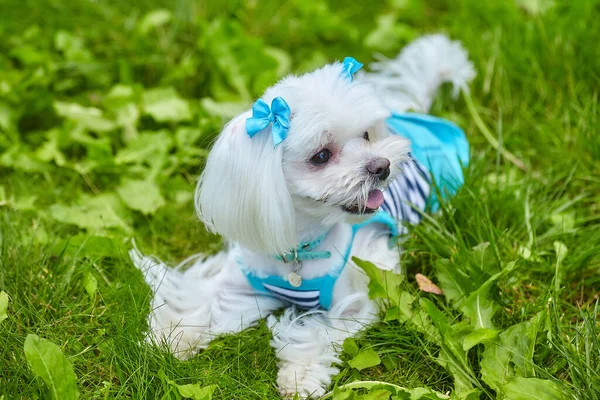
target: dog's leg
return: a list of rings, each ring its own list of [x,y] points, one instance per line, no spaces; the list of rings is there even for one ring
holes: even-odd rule
[[[378,319],[378,308],[368,297],[368,279],[365,273],[350,261],[335,284],[332,308],[328,311],[309,311],[299,316],[294,308],[289,309],[277,320],[274,316],[270,316],[268,322],[273,332],[272,344],[279,359],[278,386],[283,397],[292,397],[296,392],[305,397],[317,397],[323,395],[331,382],[331,378],[340,371],[332,364],[339,363],[338,353],[344,340]],[[352,255],[373,262],[378,268],[395,271],[399,271],[399,250],[388,246],[389,233],[376,224],[361,229],[355,238]]]
[[[148,318],[151,331],[149,339],[167,344],[176,357],[183,359],[190,357],[198,350],[206,347],[213,338],[221,334],[239,332],[283,305],[278,300],[257,294],[250,286],[231,253],[224,252],[207,259],[199,259],[188,269],[184,272],[169,267],[154,258],[143,256],[135,249],[129,252],[133,262],[144,274],[145,280],[155,293],[151,304],[152,310]]]
[[[299,316],[294,308],[288,308],[278,320],[274,316],[270,316],[268,322],[272,328],[273,334],[272,344],[279,360],[279,368],[277,380],[279,390],[283,397],[290,398],[297,392],[302,398],[317,397],[322,396],[331,382],[332,377],[340,371],[333,364],[339,363],[338,353],[345,338],[352,336],[365,326],[376,320],[376,310],[374,305],[364,293],[356,293],[344,299],[347,305],[345,311],[340,307],[335,307],[326,312],[318,311],[308,312]]]

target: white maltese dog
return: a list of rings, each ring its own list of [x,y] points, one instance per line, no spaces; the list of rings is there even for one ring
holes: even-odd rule
[[[154,258],[143,256],[134,248],[130,256],[154,291],[150,319],[151,339],[167,344],[178,358],[190,357],[219,335],[238,332],[266,317],[274,335],[271,343],[279,360],[277,383],[281,396],[321,397],[337,372],[337,350],[342,341],[377,320],[378,308],[368,296],[368,276],[352,262],[352,257],[368,260],[380,268],[400,272],[399,248],[389,239],[407,231],[403,223],[417,223],[426,208],[435,210],[435,196],[430,195],[431,180],[451,194],[462,181],[462,167],[468,160],[468,146],[460,129],[446,121],[420,114],[400,114],[409,109],[426,113],[441,83],[452,82],[457,94],[474,76],[474,70],[460,44],[440,35],[423,37],[403,50],[398,59],[371,65],[372,73],[355,74],[362,65],[351,58],[300,76],[289,76],[268,89],[252,108],[227,123],[211,151],[196,190],[196,212],[207,228],[224,236],[229,241],[228,249],[212,257],[194,256],[181,264],[190,268],[169,268]],[[278,318],[271,312],[286,307]]]

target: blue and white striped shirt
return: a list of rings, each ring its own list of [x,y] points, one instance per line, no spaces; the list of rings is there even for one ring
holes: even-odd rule
[[[412,224],[416,224],[420,222],[422,215],[426,208],[430,190],[431,178],[429,174],[418,161],[412,159],[400,164],[401,172],[395,180],[391,182],[388,188],[384,193],[384,202],[381,209],[391,215],[394,219]]]

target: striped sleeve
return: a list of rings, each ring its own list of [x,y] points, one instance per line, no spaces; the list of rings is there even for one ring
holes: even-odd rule
[[[412,159],[409,161],[403,162],[400,166],[402,172],[398,176],[389,186],[384,193],[384,203],[381,208],[396,219],[404,221],[413,224],[420,222],[421,218],[421,213],[425,210],[430,191],[430,177],[423,167],[416,160]]]

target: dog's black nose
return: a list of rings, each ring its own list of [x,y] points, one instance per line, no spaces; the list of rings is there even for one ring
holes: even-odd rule
[[[381,180],[385,180],[390,174],[390,161],[386,158],[378,158],[369,161],[366,166],[367,171],[371,174],[377,176],[377,178]]]

